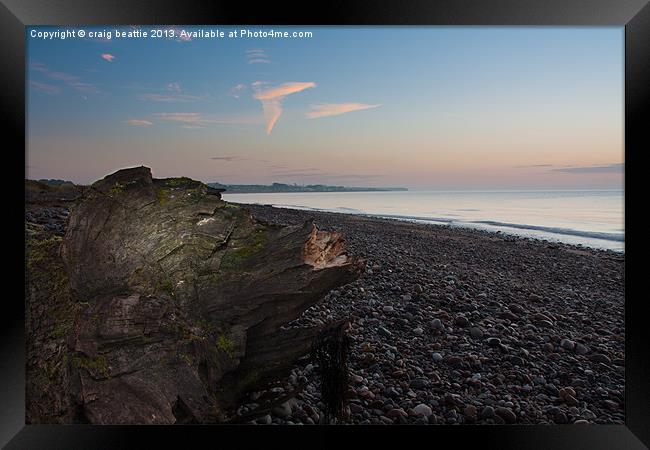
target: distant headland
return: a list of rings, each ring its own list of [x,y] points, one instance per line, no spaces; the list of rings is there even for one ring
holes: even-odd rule
[[[244,184],[240,185],[236,184],[224,184],[216,183],[208,183],[208,186],[218,189],[222,189],[229,193],[274,193],[293,192],[297,193],[304,192],[373,192],[396,191],[408,191],[408,188],[398,187],[354,187],[334,186],[318,184],[310,185],[300,185],[294,184],[274,183],[270,185]]]

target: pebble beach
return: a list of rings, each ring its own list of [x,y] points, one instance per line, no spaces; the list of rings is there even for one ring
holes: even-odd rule
[[[624,340],[624,254],[468,229],[343,214],[275,208],[270,206],[246,205],[258,220],[294,226],[311,219],[322,229],[344,233],[350,253],[363,257],[367,266],[362,278],[329,294],[287,327],[315,326],[345,318],[350,320],[349,388],[344,416],[329,423],[373,424],[624,424]],[[325,422],[319,391],[319,368],[306,357],[297,363],[287,378],[270,383],[263,391],[250,392],[238,412],[244,423],[267,424],[313,424]],[[287,400],[266,410],[260,406],[268,396],[284,396]]]

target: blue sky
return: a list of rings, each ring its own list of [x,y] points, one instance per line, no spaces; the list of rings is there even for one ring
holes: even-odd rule
[[[551,187],[620,187],[622,182],[623,144],[623,28],[479,27],[264,27],[263,30],[312,31],[312,38],[132,39],[41,39],[28,37],[28,178],[61,178],[87,183],[123,167],[145,164],[159,177],[184,175],[210,182],[243,183],[293,182],[353,185],[389,185],[428,188],[493,186],[542,188]],[[227,31],[243,27],[199,27]],[[115,30],[111,27],[94,27],[87,30]],[[39,32],[58,29],[39,27]]]

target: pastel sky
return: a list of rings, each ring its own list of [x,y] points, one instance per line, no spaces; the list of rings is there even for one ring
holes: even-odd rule
[[[624,166],[623,123],[623,28],[509,27],[263,27],[267,30],[312,31],[312,38],[130,39],[39,39],[28,37],[27,81],[27,178],[58,178],[86,184],[120,168],[141,165],[151,166],[155,177],[187,176],[207,182],[330,184],[352,186],[404,186],[412,189],[517,188],[622,188]],[[228,32],[242,27],[200,27]],[[85,30],[111,30],[115,27],[85,28]]]

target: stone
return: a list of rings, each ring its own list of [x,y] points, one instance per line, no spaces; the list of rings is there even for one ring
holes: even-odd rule
[[[437,319],[432,320],[431,324],[431,328],[435,331],[443,331],[444,329],[444,325],[443,325],[441,320],[436,318]]]
[[[535,376],[532,381],[536,385],[545,385],[547,381],[546,380],[543,376]]]
[[[462,364],[463,362],[463,358],[459,356],[450,355],[445,358],[445,362],[451,366],[458,366]]]
[[[501,340],[499,338],[491,337],[486,340],[487,344],[492,347],[497,347],[501,344]]]
[[[471,328],[470,329],[470,335],[472,338],[479,339],[483,337],[483,332],[481,328],[477,327],[473,327]]]
[[[433,353],[432,354],[432,358],[434,361],[435,362],[440,362],[443,360],[443,356],[439,353],[435,352]]]
[[[521,306],[517,304],[510,304],[508,307],[510,311],[511,311],[516,314],[523,315],[521,314],[525,314],[526,310]]]
[[[375,394],[366,387],[364,387],[358,391],[358,395],[363,398],[370,401],[375,399]]]
[[[457,316],[454,321],[454,324],[460,327],[466,327],[470,325],[470,323],[468,319],[464,316],[460,315],[461,316]]]
[[[390,410],[386,413],[386,417],[387,417],[393,420],[398,420],[402,418],[408,417],[408,415],[403,409],[399,408],[395,408]]]
[[[575,397],[576,393],[574,389],[570,387],[567,387],[559,389],[558,393],[558,397],[563,400],[567,400],[566,399],[567,396]]]
[[[599,354],[595,354],[590,357],[590,360],[597,363],[611,364],[611,360],[610,359],[607,355],[600,353]]]
[[[285,402],[277,406],[272,409],[272,413],[276,416],[280,418],[286,419],[286,418],[291,416],[292,411],[289,402]]]
[[[549,384],[544,385],[544,390],[549,394],[553,396],[559,396],[559,391],[557,387],[553,384],[551,383],[547,383]]]
[[[417,405],[417,406],[413,408],[414,413],[418,416],[422,416],[427,418],[431,416],[432,414],[432,409],[427,405],[422,403]]]
[[[416,378],[409,383],[409,386],[414,389],[424,389],[428,387],[430,383],[428,379],[422,378]]]
[[[511,320],[509,321],[514,321],[518,320],[518,316],[512,312],[508,311],[504,311],[498,316],[502,319]]]
[[[551,352],[554,351],[554,347],[553,344],[546,342],[542,347],[543,350],[547,352]]]
[[[517,419],[516,415],[511,409],[503,407],[500,407],[496,409],[495,413],[505,421],[505,423],[510,424],[516,423]]]
[[[350,403],[349,407],[352,414],[359,414],[363,412],[364,410],[364,408],[360,405],[356,403]]]
[[[567,404],[573,406],[580,404],[579,403],[579,401],[573,396],[569,394],[566,394],[564,399]]]
[[[464,408],[463,413],[465,417],[469,422],[473,422],[476,420],[477,416],[477,410],[476,406],[472,405],[468,405]]]
[[[484,419],[489,419],[494,417],[495,415],[495,411],[493,407],[488,405],[484,407],[481,413],[481,418]]]
[[[568,339],[562,339],[559,346],[568,351],[573,351],[576,345],[575,342]]]
[[[515,355],[510,357],[510,361],[513,365],[517,366],[521,366],[524,364],[524,360],[519,356],[518,356]]]
[[[384,327],[381,327],[381,325],[378,329],[378,333],[384,336],[385,337],[392,337],[392,332],[391,332]]]
[[[561,411],[560,411],[555,414],[554,419],[555,423],[560,424],[566,424],[568,423],[568,419],[565,413]]]
[[[577,343],[575,347],[575,353],[579,355],[585,355],[590,352],[589,351],[588,347],[583,344],[579,343]]]

